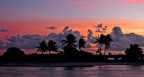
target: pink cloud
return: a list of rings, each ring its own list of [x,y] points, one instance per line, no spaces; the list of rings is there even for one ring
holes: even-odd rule
[[[144,4],[144,0],[128,0],[124,2],[127,4]]]
[[[118,0],[114,1],[104,1],[90,0],[75,0],[71,2],[70,5],[72,7],[77,8],[75,9],[89,10],[96,8],[108,6],[113,5],[123,5],[136,4],[144,4],[144,0],[122,0],[116,1]]]
[[[120,4],[118,5],[122,4],[120,5],[127,4],[125,5],[134,4],[144,4],[144,0],[120,0],[122,1],[118,1],[112,4],[115,5]]]
[[[76,1],[70,4],[72,5],[72,6],[77,9],[87,10],[91,10],[97,8],[106,6],[115,4],[115,2],[107,2],[97,1],[99,2],[95,1]]]

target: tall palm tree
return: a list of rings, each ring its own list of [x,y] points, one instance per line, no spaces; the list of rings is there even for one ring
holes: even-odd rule
[[[98,53],[101,53],[102,47],[104,45],[105,37],[107,37],[103,34],[101,34],[99,38],[98,36],[98,40],[97,38],[96,41],[93,43],[98,43],[99,46]]]
[[[47,52],[47,45],[45,41],[44,40],[38,44],[41,46],[37,47],[38,48],[37,52],[38,51],[42,52],[42,54],[46,52]]]
[[[64,50],[67,54],[67,52],[71,53],[75,51],[76,51],[76,44],[74,44],[78,41],[76,41],[76,37],[72,34],[69,34],[67,35],[65,40],[62,40],[62,46],[64,46]]]
[[[86,41],[82,38],[80,38],[79,41],[79,49],[81,52],[81,48],[85,48]]]
[[[57,49],[56,42],[52,40],[49,40],[47,47],[48,52],[49,50],[49,55],[51,51],[56,51],[57,53]]]
[[[107,34],[105,37],[104,43],[105,47],[104,54],[104,56],[107,48],[108,50],[111,46],[111,42],[114,40],[112,39],[110,34]]]
[[[107,49],[109,49],[111,45],[112,39],[110,34],[104,35],[105,34],[101,34],[100,37],[99,36],[95,43],[98,43],[100,47],[99,49],[102,50],[102,46],[105,45],[104,54],[105,55],[106,48]],[[100,51],[99,50],[99,52],[100,52]]]

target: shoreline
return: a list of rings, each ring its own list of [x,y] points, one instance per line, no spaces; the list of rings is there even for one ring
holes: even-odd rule
[[[49,63],[45,62],[47,63],[41,62],[0,62],[0,67],[91,67],[95,66],[108,65],[132,65],[137,66],[144,65],[144,62],[63,62],[53,63]]]

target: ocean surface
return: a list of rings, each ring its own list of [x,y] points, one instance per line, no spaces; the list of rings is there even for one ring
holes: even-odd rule
[[[0,70],[0,77],[144,77],[144,68],[143,64],[142,66],[126,65],[97,65],[99,66],[87,67],[2,67],[1,65]]]

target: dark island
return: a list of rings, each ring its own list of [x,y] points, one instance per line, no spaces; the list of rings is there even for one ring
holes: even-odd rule
[[[37,64],[40,64],[40,66],[92,66],[98,64],[96,65],[107,64],[143,64],[143,62],[144,54],[142,54],[142,50],[139,46],[138,44],[131,44],[130,47],[125,50],[125,55],[120,54],[118,55],[113,55],[110,53],[107,55],[105,55],[105,51],[110,48],[112,40],[111,35],[107,34],[108,35],[101,34],[99,38],[94,42],[99,45],[99,47],[97,51],[96,50],[97,55],[95,55],[89,52],[83,50],[83,48],[85,48],[86,41],[82,38],[79,39],[78,44],[79,45],[74,44],[78,41],[76,41],[76,37],[72,34],[68,34],[65,40],[62,40],[63,51],[58,51],[58,48],[55,41],[51,40],[47,41],[49,42],[47,44],[46,41],[43,40],[43,41],[39,43],[38,49],[37,51],[42,53],[40,54],[30,54],[28,55],[23,52],[23,51],[16,47],[12,47],[8,49],[7,50],[1,57],[0,55],[0,66],[38,66]],[[101,53],[102,49],[104,52],[104,54]],[[45,54],[48,50],[49,54]],[[52,53],[50,52],[57,52],[56,54]]]

